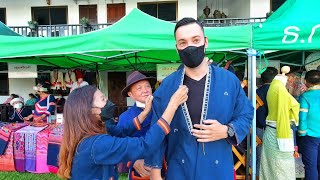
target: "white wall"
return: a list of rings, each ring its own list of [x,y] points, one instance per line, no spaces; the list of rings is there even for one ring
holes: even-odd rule
[[[197,14],[197,0],[179,0],[178,3],[178,20],[183,18],[186,17],[191,17],[196,19],[198,17]]]
[[[97,4],[97,8],[98,14],[97,13],[98,23],[107,23],[107,4],[118,3],[126,3],[126,14],[128,14],[133,8],[137,8],[137,2],[148,2],[171,1],[179,1],[177,0],[116,0],[78,0],[78,5],[72,0],[51,0],[51,6],[68,6],[68,24],[79,24],[79,5],[90,5]],[[32,17],[31,12],[31,7],[39,7],[48,6],[45,0],[0,0],[0,7],[6,7],[7,26],[28,26],[27,22],[31,20]],[[197,9],[194,7],[197,7],[197,0],[180,0],[178,3],[178,20],[186,16],[193,17],[197,17]]]
[[[250,3],[250,17],[254,18],[255,17],[266,17],[266,13],[270,11],[270,0],[251,0]]]
[[[34,89],[33,91],[33,86],[35,86],[35,79],[33,78],[9,78],[9,95],[12,94],[16,94],[24,98],[25,102],[29,97],[28,94],[31,93],[35,93]],[[0,96],[0,103],[2,103],[10,96]]]
[[[229,11],[230,9],[229,17],[232,18],[249,18],[250,16],[250,0],[238,0],[233,0],[232,3],[228,4],[230,5]],[[261,1],[259,0],[251,0],[252,1]]]

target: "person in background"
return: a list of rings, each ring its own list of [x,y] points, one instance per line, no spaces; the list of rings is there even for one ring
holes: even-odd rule
[[[299,97],[300,109],[299,115],[300,121],[298,128],[298,135],[302,137],[300,137],[300,144],[299,148],[302,155],[302,160],[305,167],[305,180],[316,180],[320,179],[319,173],[320,163],[320,114],[319,116],[320,110],[320,71],[316,70],[311,70],[306,73],[305,78],[305,83],[309,90],[305,92]]]
[[[90,84],[87,83],[89,82],[84,81],[84,75],[82,71],[78,69],[77,70],[76,68],[75,73],[77,80],[78,81],[73,83],[71,88],[70,91],[71,93],[74,89],[79,88]]]
[[[122,90],[122,94],[125,98],[129,96],[136,103],[126,111],[121,114],[119,118],[118,126],[124,127],[128,123],[129,123],[136,117],[143,121],[141,130],[138,131],[131,136],[135,137],[139,137],[144,136],[150,127],[152,117],[152,113],[146,112],[145,107],[146,100],[148,96],[152,95],[152,86],[154,86],[156,82],[156,79],[152,77],[147,77],[138,71],[134,71],[129,75],[127,79],[127,83],[126,87]],[[128,163],[129,167],[129,179],[132,180],[144,178],[145,179],[150,179],[151,168],[144,165],[144,159],[140,159],[135,161]]]
[[[66,100],[65,99],[61,93],[59,93],[59,95],[57,99],[56,100],[57,109],[57,113],[63,113],[63,111],[64,105]]]
[[[145,137],[136,138],[128,137],[119,138],[108,134],[104,124],[101,119],[101,109],[105,106],[107,99],[100,90],[93,86],[89,85],[75,89],[69,96],[65,104],[64,113],[64,126],[62,143],[59,155],[59,167],[58,176],[63,179],[88,180],[117,180],[118,174],[115,165],[120,162],[133,160],[143,158],[146,154],[150,154],[157,149],[165,137],[170,131],[170,124],[175,112],[181,104],[187,100],[188,87],[184,86],[180,87],[170,99],[164,112],[158,122],[149,129]],[[142,121],[136,116],[126,128],[126,132],[140,130]],[[146,111],[150,111],[153,98],[151,95],[146,101]]]
[[[47,83],[39,83],[38,85],[33,88],[37,93],[39,96],[36,103],[35,104],[35,109],[34,109],[32,114],[27,117],[26,120],[30,120],[32,117],[34,122],[45,123],[51,122],[50,121],[50,115],[54,113],[56,106],[56,101],[53,95],[50,95],[48,92],[49,87]]]
[[[9,114],[9,122],[22,122],[27,121],[27,117],[32,114],[31,110],[27,108],[23,107],[23,100],[20,98],[15,98],[10,101],[10,105],[13,106],[14,110]]]
[[[11,94],[9,98],[7,98],[7,100],[2,103],[5,104],[10,104],[11,100],[15,98],[19,98],[19,96],[15,94]]]
[[[37,98],[33,93],[31,93],[29,94],[29,98],[26,102],[25,105],[28,106],[34,106],[35,102],[36,104]]]

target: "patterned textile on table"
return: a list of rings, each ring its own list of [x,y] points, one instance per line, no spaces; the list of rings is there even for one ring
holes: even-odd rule
[[[4,123],[0,123],[0,155],[3,155],[9,142],[10,138],[11,132],[21,128],[22,127],[26,126],[26,124],[22,123],[10,123],[12,124]]]
[[[57,125],[55,124],[51,124],[42,131],[37,134],[36,155],[36,169],[35,173],[46,173],[50,172],[47,165],[48,148],[48,144],[49,134]]]
[[[296,178],[295,167],[295,162],[293,154],[293,152],[283,152],[279,150],[279,148],[276,133],[276,129],[267,126],[263,137],[263,143],[261,155],[260,169],[259,174],[259,179],[262,180],[295,180]]]
[[[53,173],[57,173],[58,169],[58,158],[60,147],[62,141],[63,131],[63,124],[61,124],[55,128],[50,132],[49,137],[48,151],[47,162],[48,167],[50,172]]]
[[[24,172],[26,169],[26,171],[35,172],[36,170],[36,144],[37,134],[41,131],[46,128],[46,126],[40,127],[28,126],[21,129],[16,132],[17,136],[17,140],[19,144],[18,155],[15,151],[15,158],[18,166],[17,169],[20,172]],[[24,153],[23,150],[23,143],[24,145]]]
[[[9,138],[9,142],[5,151],[4,153],[5,154],[0,156],[0,171],[16,171],[15,167],[14,156],[14,147],[13,149],[14,143],[14,132],[19,129],[27,125],[23,123],[13,123],[11,124],[2,124],[0,125],[4,125],[5,129],[9,132],[10,132]]]
[[[0,124],[0,155],[3,155],[5,151],[7,146],[10,139],[10,137],[11,131],[7,128],[6,128],[4,123]]]
[[[13,142],[13,135],[11,134],[9,142],[4,154],[5,155],[0,155],[0,171],[16,171],[15,166],[14,159]]]

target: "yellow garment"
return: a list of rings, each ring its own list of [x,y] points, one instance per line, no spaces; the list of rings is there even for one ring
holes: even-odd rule
[[[284,85],[281,81],[274,79],[276,80],[273,80],[267,93],[268,111],[269,111],[268,115],[266,119],[272,121],[276,121],[277,138],[284,139],[293,138],[292,135],[292,131],[290,125],[290,121],[294,122],[297,126],[298,125],[299,117],[299,110],[300,106],[298,102],[296,100],[288,91]]]

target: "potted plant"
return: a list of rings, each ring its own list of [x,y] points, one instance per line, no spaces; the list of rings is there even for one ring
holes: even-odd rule
[[[28,20],[28,24],[30,28],[31,29],[36,29],[38,25],[38,22],[33,20],[29,21]]]
[[[267,13],[266,14],[266,18],[268,18],[275,12],[271,11]]]
[[[86,17],[82,17],[80,20],[80,24],[85,28],[89,27],[90,26],[89,19]]]

